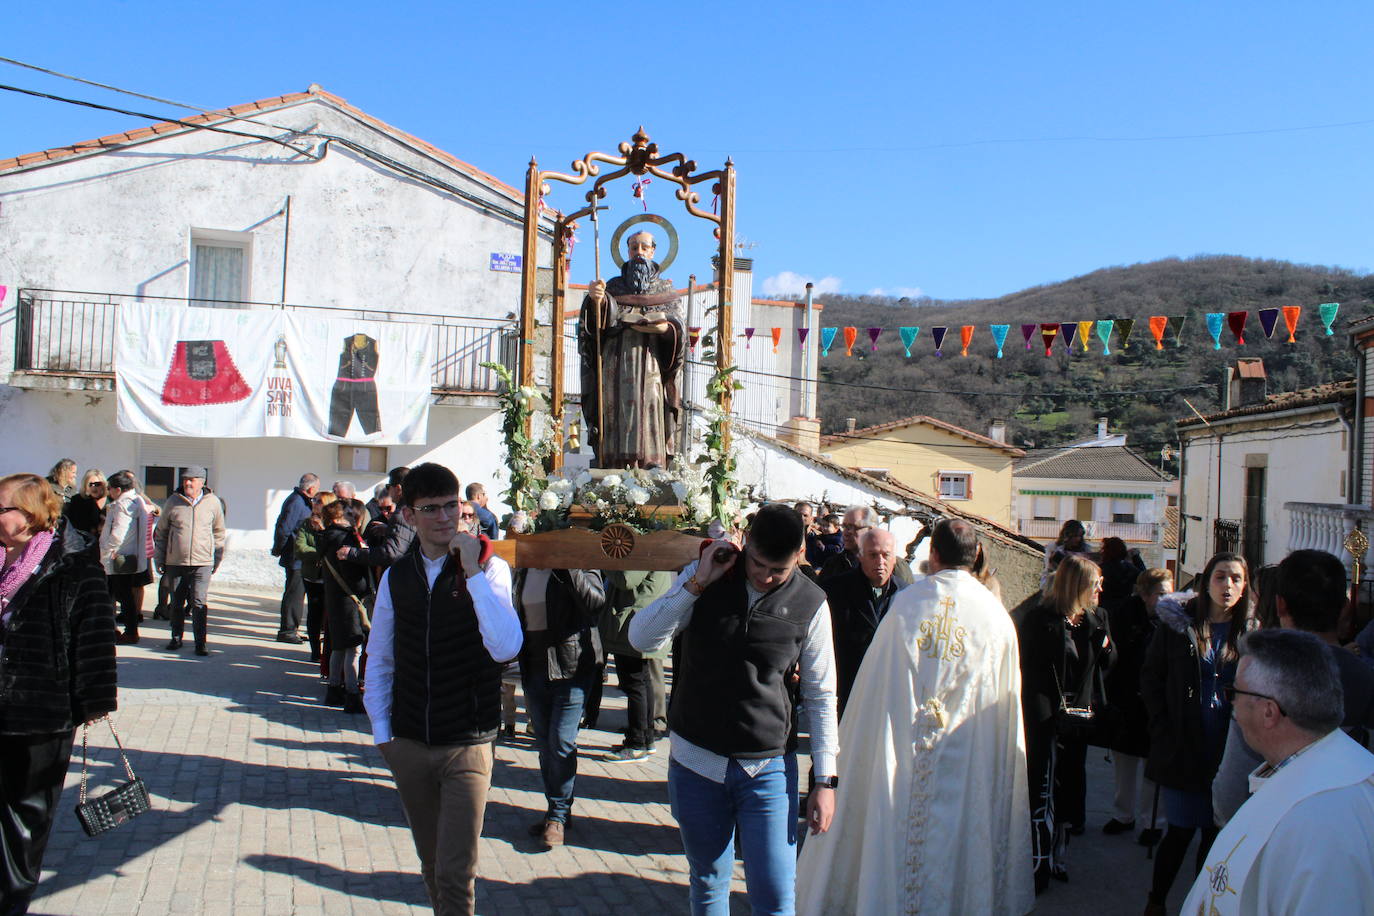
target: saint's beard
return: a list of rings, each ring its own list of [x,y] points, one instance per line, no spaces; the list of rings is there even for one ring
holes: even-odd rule
[[[658,278],[657,264],[642,257],[635,257],[629,259],[623,264],[621,276],[631,294],[643,294],[649,292],[652,285]]]

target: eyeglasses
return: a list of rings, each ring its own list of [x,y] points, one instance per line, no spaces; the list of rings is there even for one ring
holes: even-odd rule
[[[868,529],[873,526],[865,525],[857,525],[850,523],[845,523],[841,526],[844,531],[857,532]]]
[[[464,520],[475,520],[477,517],[475,513],[469,512],[464,512],[459,515],[459,517]]]
[[[441,504],[429,504],[421,506],[413,506],[413,511],[427,517],[433,517],[437,515],[441,512],[448,516],[455,516],[459,514],[460,502],[455,500]]]
[[[1231,685],[1223,686],[1223,693],[1228,703],[1234,704],[1236,695],[1245,695],[1267,700],[1273,702],[1281,715],[1287,715],[1278,701],[1271,696],[1241,689]]]
[[[102,481],[92,481],[88,483],[88,487],[98,487],[102,488],[106,486],[106,482]]]

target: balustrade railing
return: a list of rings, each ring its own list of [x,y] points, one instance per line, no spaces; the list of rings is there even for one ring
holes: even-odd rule
[[[1301,502],[1285,502],[1284,507],[1289,515],[1289,550],[1312,549],[1325,551],[1339,557],[1347,569],[1351,569],[1353,558],[1345,549],[1344,540],[1357,527],[1374,540],[1374,508],[1360,505],[1328,504]],[[1367,580],[1372,578],[1369,569],[1370,556],[1366,556],[1361,578]]]
[[[17,297],[15,371],[68,376],[112,377],[115,371],[114,346],[117,311],[126,302],[148,301],[198,307],[199,301],[170,297],[141,297],[45,290],[21,289]],[[514,368],[518,335],[514,321],[505,319],[249,302],[222,302],[218,307],[316,312],[335,317],[382,321],[431,324],[434,328],[433,387],[436,393],[493,393],[500,387],[496,374],[480,365],[484,362],[498,362]]]

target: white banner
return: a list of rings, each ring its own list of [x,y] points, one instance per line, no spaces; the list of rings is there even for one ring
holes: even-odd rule
[[[308,313],[125,304],[119,310],[115,350],[118,428],[129,432],[194,437],[280,437],[386,445],[425,444],[432,387],[433,330],[429,325],[317,317]]]

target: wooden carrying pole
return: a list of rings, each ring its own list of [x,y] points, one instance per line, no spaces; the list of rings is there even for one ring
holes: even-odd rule
[[[716,344],[717,369],[723,370],[733,366],[733,337],[732,304],[734,273],[735,169],[732,160],[727,159],[720,183],[720,200],[719,251],[720,273],[718,320],[718,332]],[[733,386],[727,383],[721,393],[719,407],[727,417],[732,413]],[[730,443],[730,428],[726,424],[723,439],[723,449],[728,451]]]
[[[540,173],[536,160],[532,158],[528,166],[525,194],[525,212],[521,272],[522,276],[521,291],[519,367],[518,383],[521,387],[534,385],[534,333],[536,325],[537,250],[539,213],[538,208],[541,195],[541,184]]]

